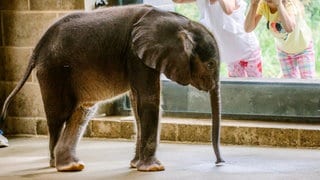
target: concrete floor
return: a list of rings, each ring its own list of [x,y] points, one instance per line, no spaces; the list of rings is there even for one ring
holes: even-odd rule
[[[9,138],[10,147],[6,148],[0,148],[0,179],[104,179],[126,179],[131,180],[136,179],[143,180],[166,179],[164,180],[176,179],[191,180],[202,179],[227,179],[240,179],[251,180],[274,179],[307,180],[320,178],[320,150],[313,149],[299,149],[256,147],[234,146],[222,146],[222,155],[227,162],[224,166],[218,167],[214,166],[214,160],[213,151],[210,144],[176,144],[161,142],[158,149],[158,157],[165,166],[166,170],[161,172],[139,172],[134,169],[129,169],[129,162],[133,156],[134,148],[134,143],[128,141],[100,139],[83,139],[78,147],[78,155],[86,164],[86,168],[80,172],[70,172],[66,173],[58,172],[53,168],[48,167],[49,160],[48,155],[48,139],[45,137],[18,137],[20,138]]]

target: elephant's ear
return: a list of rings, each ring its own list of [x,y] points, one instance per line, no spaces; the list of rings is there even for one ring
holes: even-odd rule
[[[146,65],[163,73],[170,79],[184,85],[190,84],[191,79],[191,73],[190,58],[192,55],[194,44],[192,33],[182,27],[189,23],[189,20],[177,14],[159,11],[153,9],[140,18],[138,22],[134,24],[132,35],[132,48],[143,62]]]

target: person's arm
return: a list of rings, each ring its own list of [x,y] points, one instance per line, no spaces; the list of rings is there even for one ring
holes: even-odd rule
[[[295,22],[295,15],[293,14],[289,14],[284,5],[282,0],[273,0],[273,2],[277,7],[279,14],[280,20],[285,30],[289,33],[293,31],[295,27],[296,23]]]
[[[260,0],[251,0],[251,2],[248,13],[247,13],[245,21],[244,28],[246,32],[252,32],[257,26],[262,16],[258,14],[257,15],[257,11]]]
[[[228,15],[233,14],[231,13],[239,7],[236,5],[236,1],[235,0],[210,0],[211,5],[212,4],[217,2],[218,1],[219,1],[220,5],[225,13]],[[175,3],[188,3],[196,1],[197,0],[171,0]]]
[[[197,0],[171,0],[175,3],[190,3],[195,1]]]
[[[213,0],[215,1],[219,1],[220,5],[222,8],[225,14],[226,13],[228,15],[232,14],[234,10],[238,9],[239,7],[236,3],[236,1],[234,0]],[[210,2],[212,3],[213,1],[211,0]]]

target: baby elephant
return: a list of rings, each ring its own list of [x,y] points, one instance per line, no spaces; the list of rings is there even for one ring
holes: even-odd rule
[[[129,92],[132,107],[136,122],[137,134],[135,155],[131,161],[130,166],[141,171],[160,171],[165,169],[156,156],[159,120],[160,86],[160,74],[164,73],[168,78],[182,85],[191,85],[199,89],[210,93],[212,110],[212,118],[213,122],[212,139],[218,163],[222,162],[219,151],[220,96],[219,89],[219,51],[215,39],[211,33],[202,25],[174,12],[163,11],[149,5],[133,5],[129,6],[117,6],[91,12],[80,12],[67,15],[56,22],[47,30],[34,49],[24,76],[6,100],[0,117],[4,120],[9,103],[23,86],[34,68],[35,69],[40,87],[46,115],[50,139],[49,145],[50,153],[50,166],[55,167],[59,171],[81,171],[85,166],[76,155],[77,146],[89,121],[95,113],[97,102],[114,98]]]

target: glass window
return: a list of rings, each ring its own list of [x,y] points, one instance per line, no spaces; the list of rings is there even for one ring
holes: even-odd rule
[[[282,75],[279,62],[277,57],[277,53],[275,47],[274,39],[273,38],[268,31],[265,30],[266,22],[263,17],[255,32],[261,45],[263,64],[263,77],[270,78],[280,78]],[[320,24],[320,1],[302,0],[305,7],[305,13],[308,24],[312,31],[312,35],[313,39],[315,53],[316,65],[316,78],[320,78],[320,63],[317,61],[320,57],[320,32],[319,28]],[[182,4],[174,4],[174,8],[176,12],[180,13],[196,21],[200,20],[199,19],[199,12],[196,3],[186,3]],[[227,66],[222,63],[221,74],[222,77],[227,77]]]
[[[318,79],[320,75],[320,65],[317,60],[320,56],[320,32],[318,28],[320,24],[320,1],[310,1],[304,0],[306,9],[307,23],[311,27],[313,36],[316,60],[316,65],[317,77],[315,80],[285,79],[281,78],[280,64],[277,58],[276,51],[273,38],[263,29],[265,24],[262,22],[255,31],[258,37],[262,51],[263,65],[263,78],[227,78],[227,72],[226,65],[222,64],[221,77],[222,116],[226,118],[235,119],[251,119],[284,120],[289,121],[310,122],[319,121],[320,103],[320,82]],[[165,115],[176,116],[199,117],[210,117],[210,104],[208,94],[200,91],[190,86],[182,86],[162,77],[162,108]],[[179,4],[175,4],[170,0],[156,1],[158,0],[144,0],[144,3],[154,5],[163,9],[175,11],[184,15],[196,21],[199,21],[199,13],[195,3]],[[130,114],[130,105],[128,96],[116,102],[117,114]]]

